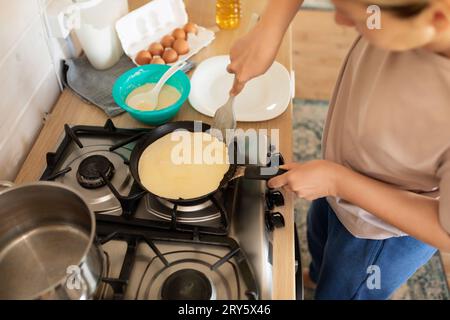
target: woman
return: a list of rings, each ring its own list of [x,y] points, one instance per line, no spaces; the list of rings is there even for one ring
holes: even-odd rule
[[[316,285],[316,299],[386,299],[439,249],[450,253],[450,0],[333,0],[336,10],[335,20],[338,24],[356,28],[360,34],[349,53],[340,74],[330,106],[323,138],[324,160],[286,164],[287,173],[271,180],[269,186],[275,188],[283,187],[306,199],[314,200],[308,216],[308,243],[312,258],[308,276]],[[303,0],[271,0],[258,25],[247,35],[238,41],[231,50],[231,63],[227,69],[237,77],[231,94],[238,94],[248,80],[265,72],[273,62],[284,34]],[[381,10],[381,29],[368,29],[368,5],[377,4]],[[375,271],[380,281],[371,282]]]

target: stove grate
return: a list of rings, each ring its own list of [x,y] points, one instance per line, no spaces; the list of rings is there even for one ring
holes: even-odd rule
[[[226,248],[229,253],[222,257],[217,256],[218,261],[208,267],[213,271],[219,269],[222,265],[233,260],[233,264],[238,268],[244,282],[248,290],[244,293],[249,300],[256,300],[259,296],[257,284],[247,258],[235,240],[231,238],[222,236],[194,234],[174,232],[166,232],[158,230],[151,230],[147,228],[139,228],[111,223],[103,222],[97,223],[97,241],[100,246],[114,240],[126,241],[127,245],[127,249],[120,273],[119,278],[115,279],[111,278],[103,278],[104,282],[111,286],[114,293],[113,298],[119,300],[124,299],[125,293],[135,261],[137,244],[143,242],[147,244],[152,250],[157,258],[162,262],[165,267],[171,266],[171,264],[160,251],[155,243],[156,241],[181,243],[190,244],[199,244],[205,246],[218,246]]]

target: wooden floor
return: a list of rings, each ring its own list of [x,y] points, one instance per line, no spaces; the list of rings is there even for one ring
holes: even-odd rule
[[[342,63],[349,48],[355,39],[357,35],[353,29],[340,27],[334,24],[333,12],[308,10],[302,10],[295,19],[293,26],[293,33],[294,41],[293,45],[294,55],[294,64],[296,75],[296,97],[304,99],[329,100]],[[450,284],[450,254],[442,254],[443,263],[446,270],[447,279]]]
[[[294,64],[296,75],[296,96],[300,98],[311,99],[328,100],[331,95],[342,63],[351,45],[357,36],[357,34],[353,29],[340,27],[335,24],[333,12],[305,10],[299,13],[294,22],[293,33],[294,42],[293,43]]]

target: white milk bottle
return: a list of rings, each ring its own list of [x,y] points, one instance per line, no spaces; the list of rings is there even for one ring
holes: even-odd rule
[[[123,54],[123,50],[115,29],[116,21],[128,13],[128,0],[73,0],[78,10],[79,18],[79,23],[75,31],[82,47],[89,61],[93,67],[99,70],[104,70],[109,68],[116,64]]]

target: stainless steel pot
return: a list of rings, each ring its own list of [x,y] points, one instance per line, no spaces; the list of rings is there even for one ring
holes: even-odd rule
[[[95,217],[81,196],[71,189],[59,184],[48,182],[39,182],[0,190],[0,299],[91,299],[99,283],[103,266],[103,257],[98,247],[94,244],[95,230]]]

